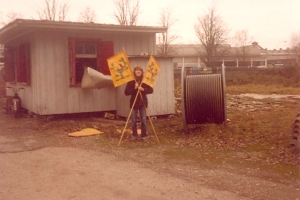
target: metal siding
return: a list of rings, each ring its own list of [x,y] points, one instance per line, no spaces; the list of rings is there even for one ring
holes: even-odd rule
[[[35,47],[36,57],[36,65],[35,67],[37,71],[35,79],[37,84],[36,89],[37,93],[35,97],[36,101],[36,104],[34,105],[35,109],[32,111],[38,114],[43,114],[43,108],[45,105],[45,96],[46,90],[48,90],[46,82],[46,78],[45,78],[44,74],[48,74],[47,73],[44,63],[47,63],[43,60],[44,58],[43,54],[44,55],[46,54],[45,49],[46,44],[44,42],[42,35],[38,35],[37,33],[36,38],[36,43]]]
[[[121,116],[126,117],[129,115],[130,110],[129,108],[130,96],[126,96],[124,91],[125,91],[126,84],[124,84],[116,88],[116,109],[117,115]]]
[[[126,41],[125,45],[124,47],[127,53],[127,55],[137,55],[137,53],[135,52],[135,48],[137,52],[138,47],[137,46],[139,43],[138,37],[134,37],[133,35],[126,35],[125,41]]]
[[[68,93],[69,87],[68,88],[69,82],[69,72],[70,74],[69,65],[69,59],[68,44],[68,40],[63,37],[59,37],[57,40],[56,47],[54,47],[55,59],[58,58],[56,62],[56,68],[55,72],[56,72],[54,77],[56,77],[57,81],[55,87],[56,85],[56,91],[61,94],[63,95],[58,95],[56,99],[57,104],[56,109],[63,110],[67,110],[67,107],[68,103],[66,100],[66,94]]]
[[[120,39],[119,35],[115,34],[112,34],[112,41],[114,41],[114,52],[117,53],[121,50],[122,47],[120,45]]]
[[[40,48],[40,62],[38,67],[41,69],[40,72],[40,82],[42,82],[41,87],[39,99],[40,97],[42,104],[40,108],[40,113],[38,114],[50,114],[55,113],[56,99],[59,98],[59,93],[56,93],[55,90],[57,86],[56,85],[58,81],[55,75],[56,65],[56,59],[54,56],[54,49],[55,45],[52,43],[56,43],[55,38],[54,40],[55,35],[53,36],[49,34],[44,34],[43,43],[39,42]],[[63,88],[61,85],[61,89]]]
[[[115,53],[117,53],[123,50],[123,48],[124,48],[127,54],[131,52],[128,52],[127,43],[126,41],[130,38],[125,38],[120,35],[117,36],[118,38],[116,42],[118,47],[118,49],[115,49]]]
[[[43,33],[37,40],[36,52],[38,52],[37,64],[38,68],[37,72],[38,82],[38,86],[37,108],[35,112],[42,115],[53,114],[74,113],[103,111],[110,110],[115,110],[115,93],[110,90],[112,89],[102,89],[98,90],[94,89],[83,89],[79,87],[69,87],[69,76],[68,53],[68,37],[60,34],[51,34]]]
[[[62,81],[56,76],[58,68],[58,63],[62,63],[61,57],[57,58],[55,57],[56,53],[59,54],[64,52],[55,52],[57,45],[61,45],[55,36],[56,35],[47,35],[45,39],[46,44],[45,47],[45,52],[43,55],[43,60],[48,62],[44,62],[43,64],[46,69],[47,73],[43,76],[47,76],[45,84],[46,84],[47,89],[47,93],[45,94],[47,103],[44,108],[43,108],[46,113],[53,113],[57,112],[54,110],[59,110],[61,109],[57,108],[58,104],[65,103],[63,102],[59,102],[58,98],[59,99],[61,98],[60,93],[64,91],[61,91],[65,88],[60,85],[59,90],[58,87],[58,83]]]
[[[153,35],[149,35],[148,43],[149,47],[148,45],[148,51],[150,55],[152,55],[150,54],[156,55],[156,36],[155,34]]]
[[[141,55],[142,52],[147,52],[150,56],[151,52],[149,52],[149,40],[150,40],[149,36],[142,36],[141,35],[139,44],[140,48],[138,53],[137,51],[137,55]],[[143,41],[147,41],[148,42],[143,42]]]
[[[123,50],[123,47],[125,50],[127,55],[140,55],[142,51],[143,52],[148,52],[150,55],[155,49],[155,45],[153,46],[154,45],[149,46],[149,42],[152,41],[153,36],[151,35],[134,35],[124,34],[122,35],[113,35],[112,40],[114,40],[115,53],[117,53]]]
[[[77,88],[69,88],[68,93],[66,93],[65,100],[66,101],[68,101],[67,108],[67,113],[71,113],[71,111],[76,110],[76,107],[80,107],[80,97],[79,92]]]
[[[160,100],[156,103],[159,107],[159,109],[155,110],[155,115],[174,114],[175,110],[174,95],[174,80],[173,73],[172,60],[170,57],[169,59],[165,58],[157,58],[158,63],[161,65],[161,70],[159,75],[158,75],[156,84],[155,89],[158,94],[154,96],[156,96]]]
[[[113,41],[112,37],[113,39],[113,34],[105,33],[101,34],[100,36],[103,41]],[[99,35],[98,33],[96,37],[99,37]]]
[[[28,110],[33,111],[35,107],[34,105],[36,105],[37,89],[36,91],[37,83],[37,78],[35,78],[37,73],[36,62],[36,50],[35,52],[36,43],[35,34],[32,34],[32,38],[30,41],[30,85],[27,87],[26,88],[25,86],[26,94],[27,95],[21,96],[22,102],[22,107],[26,108]]]
[[[86,37],[99,38],[103,38],[114,41],[115,54],[124,48],[128,55],[140,55],[141,52],[148,52],[150,55],[155,48],[155,44],[149,43],[155,39],[155,34],[142,34],[141,36],[125,34],[88,34],[81,32],[76,33],[58,32],[54,33],[42,32],[35,32],[26,38],[22,38],[16,42],[21,42],[21,39],[30,41],[31,49],[31,85],[25,86],[25,91],[20,93],[25,108],[31,111],[41,115],[89,112],[115,110],[121,116],[125,116],[129,114],[129,98],[124,95],[125,85],[115,88],[104,88],[99,90],[95,89],[83,89],[79,87],[69,87],[69,67],[68,44],[68,37],[88,38]],[[168,99],[174,99],[173,95],[173,81],[169,84],[168,80],[170,80],[166,72],[173,68],[164,70],[162,69],[157,81],[157,85],[165,85],[155,88],[154,94],[148,95],[149,101],[149,111],[150,115],[157,115],[174,113],[174,109],[173,100],[169,106]],[[132,58],[132,66],[139,65],[145,68],[148,62],[149,57]],[[163,69],[165,65],[163,61],[159,61]],[[166,63],[172,63],[172,60],[167,59]],[[166,87],[170,89],[171,93],[166,92]],[[162,76],[166,78],[166,80],[160,80]],[[172,71],[168,73],[172,76]]]

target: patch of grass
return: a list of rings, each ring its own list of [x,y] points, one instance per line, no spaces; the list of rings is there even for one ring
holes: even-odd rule
[[[291,138],[290,132],[291,125],[300,106],[300,101],[294,101],[292,102],[268,98],[270,99],[255,100],[262,106],[252,112],[242,110],[234,106],[227,108],[227,116],[230,120],[227,127],[223,125],[211,124],[202,124],[188,125],[189,129],[189,135],[183,134],[183,125],[181,116],[169,119],[165,118],[159,118],[153,122],[154,127],[159,138],[160,144],[156,141],[155,136],[150,124],[148,124],[148,131],[152,138],[145,142],[139,141],[132,142],[129,138],[130,134],[126,133],[119,148],[117,145],[119,141],[121,134],[116,132],[116,129],[121,129],[124,127],[116,127],[114,131],[109,131],[104,135],[98,136],[97,142],[106,149],[117,150],[119,149],[122,154],[127,153],[139,159],[141,157],[146,160],[147,158],[152,156],[151,160],[155,159],[158,162],[173,160],[198,163],[205,160],[218,165],[225,163],[247,165],[262,165],[265,169],[285,173],[290,173],[294,176],[298,176],[297,171],[299,163],[298,154],[293,151],[289,146],[289,142]],[[279,84],[260,85],[251,83],[243,85],[232,85],[227,87],[227,94],[255,93],[260,94],[286,94],[295,95],[299,94],[299,88],[293,87],[285,87]],[[175,82],[175,96],[180,98],[180,82]]]
[[[185,135],[182,131],[181,118],[161,119],[153,121],[154,126],[159,138],[160,144],[157,141],[151,127],[148,126],[149,133],[152,137],[146,141],[130,141],[130,133],[125,133],[120,146],[117,146],[121,136],[117,129],[122,129],[122,127],[116,127],[112,130],[106,130],[105,134],[97,136],[95,142],[108,151],[117,152],[121,154],[128,154],[135,159],[146,161],[157,162],[173,161],[193,163],[211,163],[217,166],[227,163],[244,166],[261,165],[261,167],[267,170],[274,170],[281,173],[287,173],[293,176],[298,176],[297,171],[299,162],[298,157],[288,146],[288,142],[290,138],[290,126],[295,116],[295,106],[300,106],[300,103],[285,102],[281,104],[281,107],[277,107],[268,111],[260,111],[247,113],[234,110],[229,111],[229,117],[231,121],[228,126],[213,124],[207,124],[189,125],[189,134]]]
[[[250,84],[247,84],[243,85],[235,85],[227,86],[226,88],[226,92],[229,94],[243,94],[247,93],[266,94],[276,94],[295,95],[300,95],[300,91],[299,87],[285,87],[281,85],[264,85]]]
[[[279,85],[285,87],[300,87],[300,66],[288,66],[281,69],[274,69],[276,68],[270,69],[254,71],[240,72],[235,72],[226,78],[226,84],[230,86],[233,85],[247,85],[251,84],[262,85]]]

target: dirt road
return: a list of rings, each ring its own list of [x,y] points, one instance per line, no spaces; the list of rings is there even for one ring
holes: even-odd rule
[[[22,137],[15,138],[2,133],[0,139],[1,158],[0,175],[1,179],[0,190],[0,199],[6,200],[11,199],[114,199],[223,199],[224,195],[230,199],[248,199],[227,191],[218,190],[192,183],[172,175],[160,173],[139,163],[128,160],[121,159],[113,155],[102,152],[78,148],[66,147],[41,146],[34,138],[29,136],[24,132]]]
[[[227,163],[223,165],[215,165],[205,160],[206,165],[183,163],[178,160],[171,161],[155,159],[139,160],[131,155],[132,150],[118,148],[110,152],[96,145],[93,137],[71,138],[61,132],[55,133],[51,130],[41,131],[33,127],[42,126],[37,119],[24,117],[20,119],[14,119],[12,115],[5,115],[0,112],[0,200],[39,199],[89,199],[169,199],[224,199],[237,200],[248,199],[293,200],[300,199],[299,180],[282,174],[264,172],[258,168],[241,168]]]
[[[249,199],[227,191],[218,190],[203,186],[200,186],[167,174],[161,174],[134,162],[121,160],[109,154],[96,152],[73,148],[46,147],[35,151],[1,155],[1,181],[1,199],[87,199],[225,199],[222,197],[227,197],[227,199]]]

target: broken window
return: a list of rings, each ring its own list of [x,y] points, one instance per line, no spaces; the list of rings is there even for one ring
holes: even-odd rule
[[[69,53],[70,75],[70,85],[77,85],[81,84],[81,81],[84,73],[84,69],[88,67],[92,68],[104,74],[108,75],[110,74],[107,63],[106,59],[114,55],[114,47],[112,41],[103,41],[100,39],[87,39],[69,38]]]

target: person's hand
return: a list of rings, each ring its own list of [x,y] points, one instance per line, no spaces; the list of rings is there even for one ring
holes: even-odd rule
[[[135,89],[136,89],[140,86],[139,85],[136,81],[135,85]]]
[[[140,86],[138,88],[139,91],[144,91],[144,88]]]

